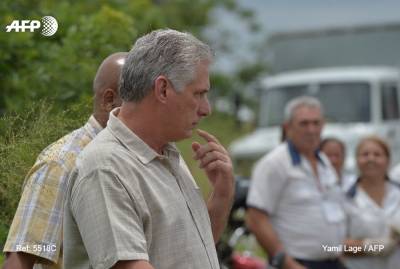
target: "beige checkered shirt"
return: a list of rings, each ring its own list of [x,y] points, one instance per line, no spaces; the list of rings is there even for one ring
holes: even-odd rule
[[[64,221],[64,267],[70,269],[97,268],[110,268],[119,260],[148,260],[155,269],[218,269],[219,267],[207,208],[199,190],[180,154],[173,144],[168,145],[163,156],[159,155],[132,132],[114,115],[119,110],[115,110],[111,115],[107,128],[97,136],[78,158],[77,167],[71,178]]]
[[[43,258],[52,262],[51,264],[38,264],[33,268],[60,268],[62,256],[62,227],[63,205],[65,195],[67,187],[67,181],[75,165],[75,161],[77,156],[88,143],[103,129],[92,115],[87,123],[82,127],[70,133],[47,147],[38,157],[34,165],[26,176],[22,195],[15,215],[9,231],[7,240],[4,247],[4,252],[16,252],[20,251],[32,254]]]

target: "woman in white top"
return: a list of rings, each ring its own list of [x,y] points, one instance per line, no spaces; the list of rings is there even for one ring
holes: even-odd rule
[[[348,237],[343,246],[346,266],[350,269],[400,269],[400,254],[398,233],[400,229],[400,188],[389,180],[387,176],[390,160],[390,153],[389,148],[383,140],[377,137],[367,137],[360,142],[357,148],[356,153],[357,164],[360,172],[359,179],[348,192],[347,208],[348,218]]]

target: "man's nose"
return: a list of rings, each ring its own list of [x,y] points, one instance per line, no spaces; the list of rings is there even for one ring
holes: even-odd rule
[[[199,108],[199,114],[201,117],[205,117],[211,114],[211,108],[208,98],[204,98],[201,102]]]
[[[368,154],[367,157],[368,161],[375,161],[376,156],[373,154]]]
[[[320,125],[317,123],[309,123],[307,126],[307,130],[312,133],[319,132],[320,128]]]

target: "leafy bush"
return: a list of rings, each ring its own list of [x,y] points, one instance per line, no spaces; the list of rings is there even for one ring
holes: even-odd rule
[[[0,107],[0,113],[9,110],[21,111],[32,99],[37,102],[43,98],[52,99],[62,111],[83,96],[90,96],[91,84],[97,67],[106,56],[116,51],[129,51],[138,36],[158,28],[171,28],[192,32],[199,35],[203,27],[208,24],[208,13],[214,6],[231,0],[204,0],[200,1],[180,0],[161,1],[141,0],[82,1],[80,2],[67,0],[61,1],[54,1],[2,0],[0,4],[0,25],[7,25],[15,19],[19,20],[23,19],[38,20],[45,15],[51,15],[57,19],[59,26],[57,33],[50,37],[44,37],[38,32],[0,32]]]

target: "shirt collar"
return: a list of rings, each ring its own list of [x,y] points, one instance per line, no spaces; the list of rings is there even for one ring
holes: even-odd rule
[[[351,199],[353,199],[357,193],[357,186],[360,180],[359,176],[356,181],[356,182],[353,183],[346,193],[346,196]]]
[[[179,151],[176,147],[174,143],[168,143],[164,149],[164,155],[161,155],[156,152],[123,123],[117,116],[119,112],[119,108],[115,108],[111,113],[106,128],[130,151],[137,156],[140,162],[144,164],[148,164],[154,159],[179,158]]]
[[[353,183],[346,193],[347,197],[352,199],[353,198],[355,197],[357,193],[358,185],[361,179],[359,176],[356,181],[356,182]],[[392,181],[388,178],[387,179],[386,183],[385,181],[386,188],[390,190],[392,188],[388,187],[392,185],[392,187],[399,189],[400,186],[399,183]]]
[[[292,141],[288,140],[287,139],[288,148],[290,157],[291,157],[292,163],[295,167],[296,166],[301,164],[301,155],[300,153],[296,148]],[[325,164],[322,158],[321,158],[319,149],[318,148],[315,152],[315,155],[320,163],[324,165],[326,165]]]
[[[103,128],[100,124],[95,118],[92,114],[87,122],[84,126],[84,127],[88,133],[91,137],[92,138],[94,138],[99,132],[103,130]]]

